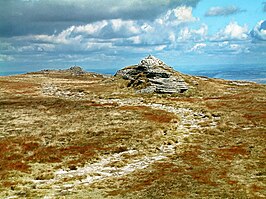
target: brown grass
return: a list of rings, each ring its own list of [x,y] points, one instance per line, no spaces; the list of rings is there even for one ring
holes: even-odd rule
[[[244,157],[248,155],[249,155],[249,154],[245,148],[245,146],[233,146],[229,148],[227,148],[217,149],[217,155],[218,155],[220,160],[231,160],[237,156],[242,155],[240,156]]]
[[[169,113],[165,111],[160,110],[156,110],[158,111],[148,112],[144,113],[144,118],[151,121],[159,123],[170,123],[172,120],[177,119],[175,115],[174,117],[174,114]]]
[[[122,110],[133,111],[141,112],[144,119],[150,121],[157,123],[169,123],[173,121],[173,120],[177,120],[177,118],[174,114],[161,110],[157,110],[144,106],[124,106],[119,108]]]
[[[198,170],[193,170],[188,172],[192,177],[194,179],[200,183],[205,184],[212,186],[217,186],[217,183],[211,180],[211,178],[213,174],[214,168],[210,168],[208,167],[206,168],[201,168]]]
[[[191,146],[186,150],[185,150],[180,154],[177,155],[182,158],[183,161],[188,162],[192,165],[195,166],[201,165],[203,163],[201,158],[199,157],[201,153],[202,148],[199,146]]]
[[[89,106],[98,107],[115,107],[119,105],[116,103],[105,103],[101,104],[97,103],[92,103],[90,104],[89,105]]]
[[[33,146],[34,147],[32,147],[30,143],[25,144],[25,139],[30,140],[28,139],[32,139],[32,137],[19,137],[17,138],[7,138],[0,140],[0,177],[1,179],[5,178],[10,171],[14,171],[28,172],[30,168],[27,162],[26,161],[26,155],[28,151],[27,149],[29,148],[34,148],[35,144],[35,140]]]
[[[16,91],[24,89],[31,89],[36,87],[37,86],[39,85],[35,83],[20,82],[16,82],[8,81],[0,80],[1,88],[3,88],[9,90],[14,90]]]
[[[177,146],[175,154],[170,155],[167,159],[156,162],[146,168],[118,178],[110,179],[96,183],[92,187],[76,188],[81,195],[86,192],[90,196],[91,190],[100,190],[104,193],[115,198],[251,198],[255,198],[264,194],[263,179],[265,172],[265,161],[266,155],[265,142],[266,114],[265,101],[266,91],[265,86],[253,84],[249,86],[235,86],[226,81],[210,79],[206,81],[191,77],[184,76],[191,84],[194,80],[198,82],[190,93],[182,95],[146,95],[136,94],[126,87],[127,82],[114,78],[106,79],[101,77],[85,76],[76,77],[70,75],[49,74],[40,76],[44,78],[23,76],[5,78],[0,76],[1,91],[0,104],[0,197],[5,197],[16,193],[11,189],[30,186],[26,179],[51,179],[55,170],[64,168],[73,170],[80,166],[97,161],[104,155],[108,155],[134,149],[148,156],[152,153],[157,153],[157,148],[164,143],[168,143],[173,139],[177,139],[183,132],[176,132],[173,124],[179,119],[177,115],[145,106],[138,106],[130,105],[121,107],[116,103],[99,103],[100,99],[129,99],[134,98],[143,100],[143,103],[161,103],[171,106],[188,108],[208,115],[208,119],[217,118],[217,126],[209,128],[209,122],[200,123],[204,128],[190,130],[189,142],[185,140]],[[61,89],[73,92],[82,92],[86,93],[85,99],[64,99],[53,96],[40,95],[36,92],[33,97],[30,92],[40,88],[42,81],[47,82],[52,81]],[[49,189],[40,189],[27,191],[29,197],[38,198],[48,194]],[[110,166],[122,167],[133,159],[138,159],[137,155],[127,157],[125,163],[115,162]],[[68,198],[75,198],[72,192]],[[72,181],[66,177],[65,182]],[[82,80],[79,84],[77,80]]]

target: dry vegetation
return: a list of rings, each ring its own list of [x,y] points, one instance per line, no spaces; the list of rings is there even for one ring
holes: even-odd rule
[[[266,169],[265,165],[266,155],[265,141],[266,125],[266,86],[253,83],[235,82],[182,75],[193,87],[185,93],[178,95],[138,94],[126,87],[127,82],[119,79],[92,74],[77,76],[57,73],[45,74],[37,73],[10,77],[0,77],[0,198],[38,198],[42,197],[53,198],[214,198],[266,198]],[[77,174],[84,168],[94,169],[98,171]],[[73,175],[57,173],[62,170]],[[110,171],[106,172],[107,167]]]

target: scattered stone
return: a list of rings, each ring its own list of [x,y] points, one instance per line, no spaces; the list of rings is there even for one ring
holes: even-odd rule
[[[230,85],[243,86],[247,86],[252,84],[254,82],[248,81],[243,81],[239,80],[237,81],[233,81],[229,82]]]
[[[114,76],[119,76],[126,80],[130,80],[128,86],[136,88],[141,93],[182,93],[188,90],[188,86],[185,82],[180,73],[176,72],[173,68],[165,64],[164,62],[153,56],[150,55],[144,59],[137,65],[127,67],[118,71]]]
[[[45,95],[53,96],[68,99],[82,99],[86,94],[82,90],[74,91],[65,90],[56,86],[57,85],[51,84],[43,84],[42,87],[42,93]]]

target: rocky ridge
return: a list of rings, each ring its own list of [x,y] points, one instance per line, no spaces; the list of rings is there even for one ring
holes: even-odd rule
[[[77,66],[72,66],[74,67],[70,67],[70,68],[64,71],[69,72],[72,74],[77,75],[81,75],[86,73],[81,67]]]
[[[139,65],[130,66],[120,70],[114,76],[121,76],[123,79],[130,80],[128,86],[136,88],[140,93],[180,93],[184,92],[188,90],[188,86],[185,82],[181,75],[172,68],[159,59],[151,55],[140,61]]]
[[[46,69],[39,71],[35,72],[31,72],[27,74],[34,74],[38,73],[45,74],[55,73],[66,74],[70,74],[74,76],[77,76],[86,74],[87,72],[83,70],[80,66],[73,66],[68,69],[62,70],[52,70]]]

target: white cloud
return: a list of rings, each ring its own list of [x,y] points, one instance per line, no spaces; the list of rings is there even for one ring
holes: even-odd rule
[[[17,48],[17,51],[20,52],[24,52],[39,51],[53,51],[55,49],[55,45],[51,44],[47,44],[43,43],[44,44],[35,44],[23,46]]]
[[[208,43],[208,44],[205,49],[205,51],[206,53],[211,55],[211,54],[219,56],[227,55],[234,55],[250,53],[249,41],[244,41],[246,42],[240,41],[216,41],[218,42],[214,42]]]
[[[266,41],[266,20],[262,21],[264,20],[262,20],[258,22],[251,32],[251,36],[256,39]]]
[[[22,52],[33,51],[35,50],[34,46],[21,46],[23,47],[19,47],[18,50],[17,48],[18,52]]]
[[[232,44],[230,45],[231,49],[238,50],[240,46],[239,44]]]
[[[37,47],[43,51],[53,51],[55,49],[55,45],[51,44],[36,44]]]
[[[1,62],[4,61],[2,62],[7,61],[13,61],[14,59],[14,57],[9,55],[1,54],[0,55],[0,60]]]
[[[219,42],[218,45],[219,47],[223,47],[228,45],[230,43],[227,41],[222,41],[224,42]]]
[[[115,19],[113,20],[105,20],[89,24],[77,26],[72,26],[68,28],[57,34],[49,35],[33,35],[26,38],[36,41],[64,45],[75,44],[79,44],[83,41],[89,38],[110,38],[108,39],[117,38],[127,38],[139,34],[144,31],[140,25],[138,25],[136,21],[128,20]],[[147,28],[150,29],[150,27]]]
[[[112,28],[114,32],[125,31],[129,33],[130,34],[136,34],[140,33],[140,28],[136,23],[135,21],[129,20],[124,21],[120,19],[115,19],[110,21]]]
[[[113,19],[115,20],[110,20],[109,23],[110,24],[112,28],[111,33],[111,35],[113,31],[113,36],[124,37],[133,36],[131,35],[136,35],[142,32],[140,25],[136,23],[138,22],[131,20]],[[109,34],[110,34],[110,32],[106,33]]]
[[[205,16],[211,17],[214,16],[226,16],[236,14],[244,11],[245,10],[240,10],[238,7],[234,6],[229,6],[227,7],[211,7],[205,14]]]
[[[167,14],[170,14],[169,18],[172,15],[174,15],[178,21],[185,22],[192,22],[197,20],[197,18],[193,17],[192,12],[192,7],[188,7],[182,6],[183,7],[178,7],[175,9],[174,9]]]
[[[178,40],[181,41],[197,41],[197,42],[206,40],[206,39],[208,32],[208,26],[206,24],[202,24],[200,28],[198,29],[190,29],[187,27],[182,28],[179,32],[178,36]]]
[[[13,47],[11,43],[7,42],[4,42],[3,39],[0,43],[0,51],[3,52],[9,52],[7,51],[11,52],[15,50],[15,49],[14,45]]]
[[[191,37],[191,32],[189,28],[187,27],[183,27],[185,28],[181,29],[178,35],[178,40],[181,41],[185,41],[190,39]]]
[[[65,33],[66,32],[62,32],[58,35],[34,35],[29,37],[32,39],[32,40],[41,42],[57,44],[68,44],[70,43],[70,39],[67,39]]]
[[[24,38],[24,42],[32,44],[23,46],[19,44],[21,52],[32,52],[42,56],[46,53],[38,53],[38,51],[53,51],[60,55],[68,54],[75,55],[85,55],[87,51],[90,56],[102,53],[116,56],[121,54],[136,53],[152,53],[173,52],[181,54],[185,52],[189,54],[201,53],[212,54],[221,54],[225,52],[229,54],[245,52],[248,52],[248,48],[237,43],[248,39],[248,30],[247,26],[241,26],[235,22],[230,23],[216,34],[213,36],[208,35],[208,26],[205,24],[201,24],[197,18],[193,16],[191,7],[182,6],[170,10],[153,21],[143,20],[143,21],[115,19],[98,21],[93,23],[75,26],[71,26],[60,32],[49,35],[34,35],[21,38],[20,43]],[[197,23],[194,23],[192,28],[189,23],[197,21]]]
[[[150,24],[146,23],[145,23],[141,26],[141,30],[144,32],[153,32],[155,30],[154,27],[153,28]]]
[[[61,62],[77,60],[88,61],[102,61],[97,55],[115,56],[114,60],[118,62],[122,57],[126,60],[137,55],[150,53],[159,54],[168,54],[170,58],[174,55],[180,55],[180,60],[187,56],[196,56],[196,54],[202,54],[202,56],[229,56],[233,57],[237,54],[242,53],[265,53],[265,43],[257,40],[266,40],[265,25],[265,21],[259,22],[249,34],[247,26],[236,22],[232,22],[226,25],[214,34],[210,35],[208,26],[204,24],[195,16],[191,7],[183,6],[177,7],[171,6],[168,11],[162,11],[152,18],[146,18],[142,16],[135,18],[131,16],[127,17],[121,17],[113,16],[110,18],[101,18],[95,22],[92,20],[80,22],[75,25],[56,27],[57,31],[51,30],[49,34],[42,31],[42,34],[37,35],[14,37],[3,41],[9,44],[0,43],[0,50],[4,55],[0,55],[0,61],[14,59],[7,56],[13,53],[16,60],[29,60],[29,54],[33,60],[57,60]],[[126,4],[130,4],[130,1],[123,0]],[[144,0],[145,3],[154,1],[148,0]],[[251,40],[251,34],[255,40]],[[43,52],[54,52],[52,53],[41,53]],[[177,2],[182,0],[172,0]],[[167,0],[157,0],[160,1],[169,1]]]
[[[84,35],[84,33],[88,35],[94,35],[99,34],[99,33],[104,27],[108,25],[108,22],[106,20],[102,20],[104,21],[97,22],[90,24],[78,26],[75,27],[71,30],[73,31],[78,34],[79,33],[83,33]]]
[[[160,46],[156,46],[155,49],[156,51],[160,51],[164,50],[167,46],[168,45],[158,45]]]
[[[86,49],[88,50],[92,50],[97,51],[95,50],[100,50],[104,49],[109,48],[109,49],[113,47],[112,43],[106,43],[92,42],[88,42],[86,45]]]
[[[175,33],[174,32],[170,32],[169,35],[169,40],[171,43],[175,43],[176,39]]]
[[[139,34],[141,38],[142,44],[149,45],[166,45],[170,48],[174,48],[177,46],[178,38],[178,31],[179,33],[181,27],[192,22],[198,21],[198,18],[194,17],[192,13],[192,7],[181,6],[173,9],[168,10],[167,12],[159,16],[155,21],[151,22],[145,22],[141,27],[142,31],[141,34]]]
[[[142,20],[144,21],[116,19],[104,20],[83,25],[71,26],[61,31],[50,35],[44,34],[19,37],[21,41],[26,40],[36,44],[33,45],[20,47],[20,51],[23,52],[32,50],[33,52],[42,51],[52,51],[64,53],[75,52],[90,51],[101,51],[105,50],[110,51],[119,51],[126,47],[129,48],[143,50],[140,48],[149,48],[156,51],[179,48],[180,44],[177,43],[184,40],[188,41],[191,40],[199,42],[203,40],[208,30],[207,26],[203,25],[197,29],[185,29],[180,32],[180,29],[187,23],[198,21],[198,19],[192,15],[192,7],[181,6],[170,10],[161,15],[155,21]]]
[[[247,36],[248,30],[247,26],[242,27],[240,26],[235,22],[232,22],[228,25],[227,25],[224,31],[225,35],[227,35],[234,39],[245,39],[249,36]]]
[[[86,24],[90,24],[104,20],[122,19],[123,21],[128,20],[152,21],[162,14],[169,10],[181,5],[195,7],[200,0],[120,0],[53,0],[31,0],[24,2],[21,0],[1,0],[0,3],[0,29],[1,27],[0,36],[17,36],[28,35],[36,33],[47,34],[52,32],[56,29],[60,32],[67,27],[83,23]],[[93,28],[92,30],[88,30],[88,32],[94,32]],[[181,16],[185,16],[184,12]],[[12,23],[12,29],[10,26]]]
[[[229,46],[232,51],[232,54],[236,54],[249,53],[250,51],[249,47],[243,44],[230,44],[230,46]]]
[[[219,41],[234,40],[244,40],[248,39],[248,29],[247,25],[241,26],[236,22],[230,22],[225,28],[221,30],[212,38],[211,39],[215,41],[215,40]]]
[[[135,36],[128,38],[128,42],[129,41],[134,44],[141,44],[141,40],[140,36]]]
[[[207,35],[208,33],[208,26],[206,24],[202,24],[200,28],[193,31],[192,32],[197,35],[199,35],[203,37]]]
[[[207,44],[205,43],[198,43],[196,44],[188,51],[193,52],[191,51],[197,52],[201,52],[199,51],[207,46]]]
[[[199,20],[199,19],[194,17],[192,13],[192,7],[181,6],[171,10],[168,10],[166,14],[161,17],[157,19],[156,20],[157,23],[163,25],[178,25],[182,23],[194,22],[195,21]]]

